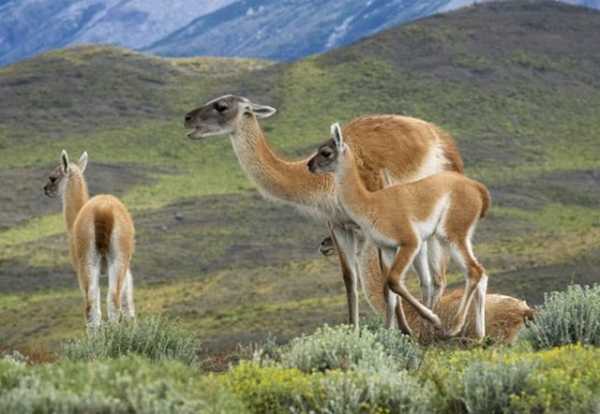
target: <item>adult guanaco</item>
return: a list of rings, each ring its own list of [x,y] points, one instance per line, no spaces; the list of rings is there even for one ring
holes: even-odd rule
[[[377,251],[371,243],[365,243],[363,251],[359,252],[361,234],[336,203],[333,178],[329,176],[316,176],[308,172],[305,166],[308,159],[289,161],[278,156],[268,143],[258,121],[271,116],[277,111],[272,107],[255,103],[246,98],[232,95],[225,95],[210,101],[185,115],[184,127],[191,130],[187,135],[191,140],[217,135],[229,135],[235,153],[242,168],[250,179],[254,181],[261,193],[268,198],[290,204],[316,218],[329,222],[331,236],[339,247],[338,253],[347,295],[350,322],[358,327],[357,277],[361,277],[369,304],[378,301],[384,294],[384,279],[378,273],[364,274],[359,269],[369,269],[358,261],[360,257],[377,257]],[[415,118],[395,115],[375,115],[356,118],[343,127],[347,143],[354,150],[359,161],[359,174],[366,187],[373,191],[380,189],[389,184],[413,181],[444,170],[463,172],[463,162],[452,137],[435,125]],[[429,271],[418,269],[425,303],[431,306],[445,285],[445,258],[438,243],[434,240],[427,243],[429,263],[424,264],[432,267],[433,281]]]
[[[485,336],[485,296],[487,285],[487,275],[473,254],[471,239],[478,220],[486,214],[491,202],[489,192],[483,184],[453,172],[442,172],[411,183],[399,184],[374,192],[369,191],[360,179],[356,160],[352,149],[344,143],[341,127],[336,123],[331,126],[331,139],[319,147],[318,151],[308,162],[309,172],[319,175],[334,173],[337,202],[345,212],[380,249],[387,274],[387,284],[390,290],[397,294],[415,308],[419,314],[448,336],[456,336],[464,326],[467,312],[476,291],[475,310],[475,329],[478,337]],[[450,252],[457,262],[465,271],[465,290],[455,317],[450,326],[444,327],[438,315],[418,301],[407,288],[404,282],[407,270],[413,261],[428,261],[422,248],[429,239],[435,239]],[[395,309],[395,303],[387,303],[386,321],[389,328]],[[410,334],[410,328],[404,315],[400,312],[401,326]]]
[[[88,163],[88,154],[84,151],[77,163],[70,162],[67,152],[63,150],[60,157],[60,165],[52,171],[44,188],[45,194],[49,197],[62,196],[63,213],[68,239],[70,259],[77,276],[84,300],[85,315],[89,328],[97,328],[102,321],[100,301],[99,277],[101,273],[108,274],[107,312],[109,320],[114,321],[118,319],[122,311],[127,318],[134,318],[133,283],[130,264],[134,249],[134,225],[128,210],[120,200],[111,195],[98,195],[90,199],[84,173]]]

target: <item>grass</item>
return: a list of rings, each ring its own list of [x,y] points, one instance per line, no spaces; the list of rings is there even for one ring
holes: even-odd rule
[[[494,203],[489,217],[479,225],[475,249],[491,275],[490,290],[516,295],[539,304],[545,290],[561,288],[572,282],[587,283],[598,278],[599,204],[600,144],[600,79],[597,71],[598,49],[589,42],[598,35],[598,13],[571,10],[558,4],[543,4],[533,7],[510,2],[502,5],[483,5],[390,30],[346,48],[288,64],[239,59],[163,59],[110,47],[80,47],[57,51],[0,70],[0,86],[7,96],[0,104],[0,175],[3,206],[20,211],[18,223],[0,231],[0,291],[0,341],[14,346],[41,340],[54,345],[82,329],[79,293],[68,263],[59,202],[42,198],[40,188],[64,147],[73,155],[87,149],[93,163],[87,171],[98,192],[116,191],[131,209],[136,222],[138,247],[133,262],[138,308],[148,313],[166,312],[191,329],[202,329],[210,336],[209,347],[253,340],[269,330],[288,338],[325,322],[335,323],[345,320],[344,294],[335,262],[319,258],[316,249],[326,229],[288,208],[262,200],[240,168],[226,136],[196,142],[185,139],[183,114],[213,97],[234,92],[279,109],[278,115],[262,124],[276,150],[291,158],[306,156],[327,136],[329,124],[367,113],[386,112],[417,116],[437,123],[456,137],[469,174],[490,186]],[[40,190],[40,197],[23,200],[23,196]],[[452,272],[450,283],[460,283],[461,276]]]

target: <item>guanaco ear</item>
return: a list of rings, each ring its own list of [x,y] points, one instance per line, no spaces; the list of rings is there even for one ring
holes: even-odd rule
[[[82,173],[84,172],[87,166],[88,160],[88,155],[86,151],[84,151],[81,155],[79,160],[78,165]]]
[[[258,118],[267,118],[275,114],[278,111],[274,108],[269,106],[256,104],[254,103],[250,103],[250,108],[251,106],[252,111],[256,116]]]
[[[330,129],[331,131],[331,137],[333,138],[336,145],[340,153],[344,152],[345,148],[345,145],[343,137],[341,130],[341,128],[338,122],[332,124]]]
[[[61,153],[61,165],[64,173],[67,173],[69,164],[69,158],[67,153],[66,150],[63,149]]]

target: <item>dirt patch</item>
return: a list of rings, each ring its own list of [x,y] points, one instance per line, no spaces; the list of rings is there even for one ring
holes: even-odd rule
[[[56,165],[49,165],[45,167],[8,169],[0,170],[0,206],[11,206],[10,209],[3,210],[0,214],[0,231],[19,225],[33,218],[62,211],[60,200],[50,199],[44,195],[42,188],[46,184],[47,176]],[[150,168],[128,165],[120,165],[91,162],[86,171],[90,194],[108,193],[121,196],[130,188],[136,185],[151,183]]]

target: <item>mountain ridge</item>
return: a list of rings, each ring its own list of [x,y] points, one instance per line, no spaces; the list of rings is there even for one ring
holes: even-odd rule
[[[6,0],[0,3],[0,65],[6,65],[48,50],[85,43],[106,43],[151,52],[166,56],[186,56],[201,55],[255,57],[282,60],[292,60],[348,44],[395,25],[474,4],[477,0],[341,0],[288,0],[284,2],[273,0],[174,0],[166,8],[162,0]],[[563,0],[568,3],[600,8],[600,0]]]

